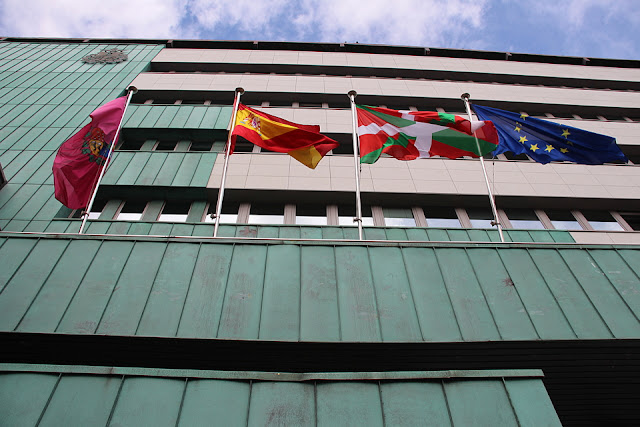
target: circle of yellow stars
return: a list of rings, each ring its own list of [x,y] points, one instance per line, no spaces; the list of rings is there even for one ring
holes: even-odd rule
[[[568,145],[573,145],[573,143],[568,140],[570,133],[569,129],[562,129],[562,132],[560,136],[564,137]],[[535,153],[537,150],[541,149],[536,142],[536,144],[530,144],[528,148]],[[546,148],[543,149],[550,154],[555,148],[552,144],[545,144]],[[515,123],[514,131],[520,133],[522,130],[522,124],[518,122]],[[525,143],[528,142],[527,136],[523,135],[519,137],[519,142],[526,145]],[[525,113],[520,113],[520,119],[524,122],[529,115]],[[565,154],[569,152],[569,148],[560,148],[560,152]]]

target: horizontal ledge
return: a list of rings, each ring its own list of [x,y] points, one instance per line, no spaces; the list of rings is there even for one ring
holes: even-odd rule
[[[77,374],[143,376],[156,377],[220,379],[225,380],[253,380],[299,382],[320,380],[337,381],[352,380],[367,381],[390,380],[405,380],[471,378],[536,378],[545,376],[541,369],[468,370],[420,371],[362,372],[327,372],[307,373],[240,371],[201,370],[193,369],[171,369],[132,367],[118,367],[75,365],[62,365],[11,363],[0,363],[0,372],[31,372]]]

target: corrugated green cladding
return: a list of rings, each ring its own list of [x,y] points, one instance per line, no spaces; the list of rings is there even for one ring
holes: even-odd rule
[[[153,128],[172,129],[170,130],[183,129],[226,130],[230,122],[232,111],[232,107],[222,106],[171,105],[131,105],[123,126],[128,129],[135,129],[139,128],[146,129]]]
[[[123,94],[125,89],[139,73],[146,70],[151,60],[164,47],[160,45],[121,45],[0,42],[0,158],[8,183],[0,192],[0,226],[3,230],[22,231],[34,219],[52,219],[61,206],[54,198],[53,183],[51,169],[56,151],[60,144],[88,122],[90,113],[99,106]],[[99,52],[108,48],[119,48],[126,52],[129,59],[125,62],[117,64],[84,64],[80,59],[86,55]]]
[[[160,373],[142,373],[147,376],[50,373],[7,372],[0,374],[0,406],[4,426],[57,426],[61,425],[106,426],[134,425],[139,426],[196,426],[205,425],[244,426],[438,426],[557,426],[561,425],[540,378],[483,376],[483,371],[477,371],[472,378],[427,378],[408,380],[394,379],[394,372],[383,373],[384,380],[368,380],[357,373],[344,373],[342,380],[279,381],[258,379],[193,378],[179,375],[168,377]]]
[[[570,246],[516,245],[496,248],[489,244],[462,243],[441,245],[384,243],[363,244],[272,242],[211,242],[139,238],[123,241],[118,239],[7,237],[0,248],[0,330],[5,331],[213,338],[281,340],[286,341],[416,342],[640,338],[640,250],[636,248],[574,248]]]

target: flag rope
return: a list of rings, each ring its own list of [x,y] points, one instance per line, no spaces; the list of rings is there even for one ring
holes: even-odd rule
[[[360,190],[360,169],[361,165],[359,159],[358,138],[357,131],[358,125],[356,117],[357,117],[356,112],[355,97],[358,93],[354,90],[347,92],[350,99],[351,110],[352,112],[353,134],[354,167],[355,175],[356,201],[356,216],[353,222],[357,222],[358,230],[359,240],[363,240],[362,210]]]

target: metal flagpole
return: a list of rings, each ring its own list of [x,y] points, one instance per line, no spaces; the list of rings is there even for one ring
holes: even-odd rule
[[[241,95],[244,93],[244,88],[238,87],[235,91],[235,97],[232,118],[226,146],[224,162],[220,188],[219,189],[216,207],[214,232],[213,237],[217,237],[219,227],[221,211],[223,201],[228,165],[230,153],[232,133],[234,129],[238,107]]]
[[[130,103],[132,96],[137,92],[137,88],[133,86],[127,87],[128,93],[127,99],[120,122],[119,123],[107,156],[104,163],[97,180],[91,197],[89,202],[83,215],[83,219],[78,234],[82,234],[84,230],[87,221],[97,194],[98,189],[106,170],[113,151],[117,143],[121,128],[125,117],[126,111]]]
[[[497,227],[499,234],[501,242],[504,243],[505,241],[502,228],[502,225],[499,219],[496,206],[494,197],[490,187],[490,185],[486,169],[483,156],[481,155],[479,157],[483,172],[488,193],[494,218],[494,223]],[[471,113],[469,102],[470,96],[468,93],[463,93],[461,97],[464,103],[470,122],[474,121],[473,117]],[[475,131],[473,132],[479,153],[481,152],[480,145],[477,137]]]
[[[355,100],[357,93],[354,89],[348,92],[352,112],[353,134],[353,140],[354,162],[355,177],[356,197],[356,217],[353,222],[357,222],[358,230],[359,240],[363,240],[362,213],[362,209],[360,193],[360,181],[359,166],[360,168],[357,130],[357,118]]]

